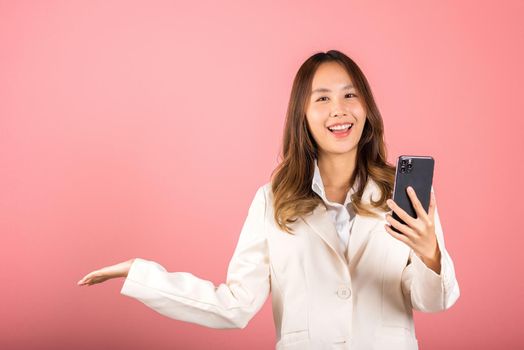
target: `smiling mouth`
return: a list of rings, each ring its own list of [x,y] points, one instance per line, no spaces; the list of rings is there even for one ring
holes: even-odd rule
[[[331,128],[329,127],[327,128],[330,132],[335,133],[341,133],[346,132],[350,129],[351,129],[353,125],[351,122],[347,127],[343,128],[337,127]]]

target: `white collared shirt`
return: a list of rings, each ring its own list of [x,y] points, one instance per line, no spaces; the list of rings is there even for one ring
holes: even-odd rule
[[[354,211],[351,205],[351,196],[356,190],[358,185],[358,181],[356,181],[354,186],[348,192],[344,204],[329,201],[326,196],[323,183],[318,165],[316,157],[314,161],[315,167],[312,183],[312,190],[320,196],[326,204],[328,208],[327,212],[331,217],[336,227],[342,249],[342,251],[346,252],[348,246],[351,230],[355,215]]]

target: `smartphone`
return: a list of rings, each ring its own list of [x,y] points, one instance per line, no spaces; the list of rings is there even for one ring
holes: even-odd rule
[[[414,218],[418,217],[407,192],[407,186],[413,187],[418,198],[426,212],[428,212],[431,192],[434,169],[434,159],[430,156],[418,156],[402,155],[398,157],[393,193],[393,200],[398,205],[408,214]],[[392,217],[405,225],[405,222],[393,211]],[[402,233],[393,226],[391,228],[398,233]]]

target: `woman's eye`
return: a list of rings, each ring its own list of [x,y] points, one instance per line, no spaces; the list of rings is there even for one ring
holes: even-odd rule
[[[321,97],[316,100],[318,101],[323,101],[328,98],[324,96],[325,97]],[[356,97],[356,95],[352,93],[349,93],[344,96],[348,97],[346,96],[351,96]]]

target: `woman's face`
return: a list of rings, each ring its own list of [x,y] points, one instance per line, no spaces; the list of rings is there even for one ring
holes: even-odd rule
[[[311,132],[319,148],[319,153],[328,153],[341,154],[356,150],[366,121],[366,110],[363,99],[354,87],[351,78],[344,68],[338,62],[326,62],[319,66],[313,78],[311,95],[306,104],[306,119]],[[344,128],[343,132],[332,132],[328,127],[341,123]],[[350,129],[345,128],[348,124],[352,124]]]

